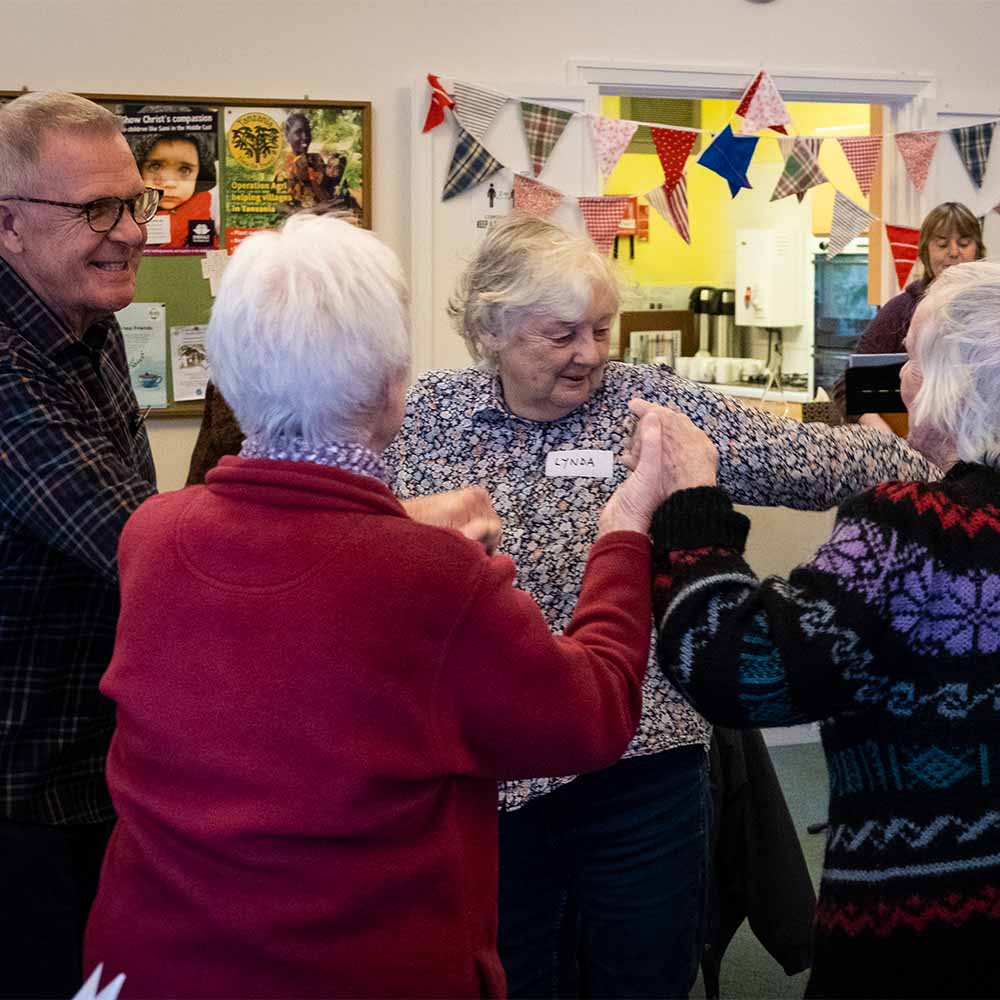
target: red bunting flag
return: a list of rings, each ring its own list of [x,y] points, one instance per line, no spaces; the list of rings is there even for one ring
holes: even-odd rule
[[[627,210],[630,199],[629,196],[589,196],[577,198],[588,233],[600,251],[606,253],[610,250],[618,231],[619,225]]]
[[[918,258],[918,252],[919,230],[911,228],[886,224],[885,229],[895,266],[900,289],[904,288]]]
[[[696,131],[667,128],[658,128],[650,127],[651,136],[664,173],[664,189],[669,192],[679,181],[686,167],[688,157],[698,136]]]
[[[686,243],[691,243],[689,224],[687,196],[686,176],[682,175],[676,184],[668,190],[665,185],[647,192],[645,196],[649,202],[656,210],[677,232]]]
[[[439,77],[429,73],[427,78],[431,91],[430,102],[422,132],[426,133],[441,124],[445,119],[444,108],[453,108],[455,104],[454,100],[441,83]]]
[[[754,133],[766,127],[785,134],[786,130],[784,125],[791,122],[791,118],[778,90],[771,77],[765,70],[761,70],[744,93],[735,113],[744,119],[741,129],[743,135]]]
[[[908,177],[918,191],[922,191],[927,179],[929,169],[938,141],[939,133],[930,131],[912,131],[914,132],[898,133],[895,138],[898,150],[903,158]]]
[[[863,137],[839,137],[838,141],[851,166],[862,192],[867,196],[870,194],[873,176],[881,157],[882,143],[882,136],[865,136]]]
[[[562,193],[542,183],[519,174],[515,174],[513,185],[513,207],[519,211],[544,218],[549,216],[564,198]]]

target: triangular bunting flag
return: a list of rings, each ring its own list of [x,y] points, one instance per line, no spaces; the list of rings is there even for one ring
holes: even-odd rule
[[[835,196],[830,237],[827,247],[826,259],[830,260],[838,254],[856,237],[868,229],[875,217],[837,190]]]
[[[981,189],[989,157],[995,126],[995,121],[983,124],[970,126],[950,130],[952,138],[964,165],[976,186]]]
[[[918,191],[922,191],[927,179],[929,168],[938,142],[939,132],[932,132],[915,131],[896,134],[895,138],[898,149],[903,159],[907,174],[911,182]]]
[[[650,127],[650,133],[664,173],[663,187],[669,191],[676,185],[682,176],[686,167],[688,157],[698,136],[698,132],[687,130]]]
[[[686,243],[691,244],[687,200],[686,176],[682,175],[669,191],[665,185],[647,192],[645,196],[652,206],[667,222],[671,224]]]
[[[498,161],[468,132],[461,130],[453,155],[443,192],[443,200],[447,200],[480,183],[501,168],[502,164]]]
[[[501,109],[506,103],[508,99],[507,95],[464,82],[454,81],[454,112],[462,127],[475,138],[481,141]]]
[[[618,227],[628,208],[629,196],[589,196],[577,198],[587,230],[591,238],[601,252],[606,253],[610,250],[618,231]]]
[[[544,167],[556,143],[561,136],[568,122],[573,116],[571,112],[556,108],[523,101],[520,104],[523,127],[534,174],[538,176]]]
[[[560,203],[564,197],[562,193],[539,182],[519,174],[515,174],[513,185],[513,208],[528,214],[546,218]]]
[[[904,288],[918,256],[919,229],[895,226],[886,224],[885,228],[895,266],[900,289]]]
[[[700,156],[698,163],[723,177],[728,183],[732,197],[736,196],[742,188],[751,188],[746,172],[758,141],[756,137],[737,137],[733,135],[731,128],[727,125]]]
[[[606,178],[610,175],[621,156],[631,141],[638,126],[637,122],[620,119],[613,119],[595,115],[588,115],[590,123],[595,152],[601,173]]]
[[[785,134],[784,125],[791,122],[791,118],[778,90],[771,77],[765,70],[761,70],[744,93],[735,113],[744,119],[740,130],[743,135],[754,133],[764,128],[770,128]]]
[[[428,132],[439,125],[444,121],[444,114],[445,108],[453,108],[455,104],[454,100],[441,83],[439,77],[430,73],[426,75],[431,91],[431,97],[423,129],[424,133]]]
[[[794,141],[792,150],[785,163],[784,170],[777,183],[770,200],[775,201],[795,193],[800,203],[810,188],[825,183],[828,179],[818,164],[818,155],[823,138],[809,138],[797,137]]]
[[[777,139],[780,151],[781,158],[783,163],[787,161],[792,152],[795,141],[794,137],[782,136]]]
[[[869,197],[874,173],[881,157],[882,143],[882,136],[865,136],[863,137],[839,137],[838,141],[854,173],[860,187],[865,196]]]

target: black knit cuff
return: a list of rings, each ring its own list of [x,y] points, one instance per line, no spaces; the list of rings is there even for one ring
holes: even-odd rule
[[[750,519],[733,509],[732,502],[724,490],[716,487],[698,487],[676,491],[655,511],[651,530],[655,552],[708,547],[731,549],[743,553],[750,525]]]

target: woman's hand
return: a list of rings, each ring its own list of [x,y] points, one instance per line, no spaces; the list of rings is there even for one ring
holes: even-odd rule
[[[400,501],[410,517],[421,523],[458,530],[471,539],[482,543],[488,554],[493,554],[500,542],[502,531],[502,524],[485,489],[475,486]]]

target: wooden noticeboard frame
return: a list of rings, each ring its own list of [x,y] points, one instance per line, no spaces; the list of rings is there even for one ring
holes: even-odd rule
[[[353,214],[361,226],[372,228],[372,102],[363,101],[90,93],[81,95],[128,116],[124,130],[138,162],[141,136],[157,139],[156,125],[129,125],[146,119],[134,112],[161,111],[165,120],[184,112],[216,114],[214,137],[203,140],[205,148],[215,149],[213,208],[218,248],[231,248],[235,240],[254,229],[275,227],[291,210],[328,202]],[[161,303],[166,307],[167,345],[166,379],[168,406],[150,409],[149,418],[199,418],[204,408],[201,400],[175,401],[169,351],[170,327],[207,324],[212,302],[208,280],[202,276],[203,251],[187,248],[174,250],[148,247],[138,277],[135,302]],[[237,201],[235,178],[251,171],[259,175],[258,189],[268,180],[267,203],[247,207]],[[230,145],[226,124],[229,118],[234,135],[243,121],[257,120],[257,135],[263,134],[264,158],[252,161],[261,150],[244,144]],[[294,120],[306,119],[308,139],[294,136]],[[0,91],[0,102],[19,96],[20,91]],[[178,135],[179,127],[164,126],[161,135]],[[242,221],[241,212],[250,224],[237,227],[232,220]],[[289,142],[300,144],[297,152]]]

